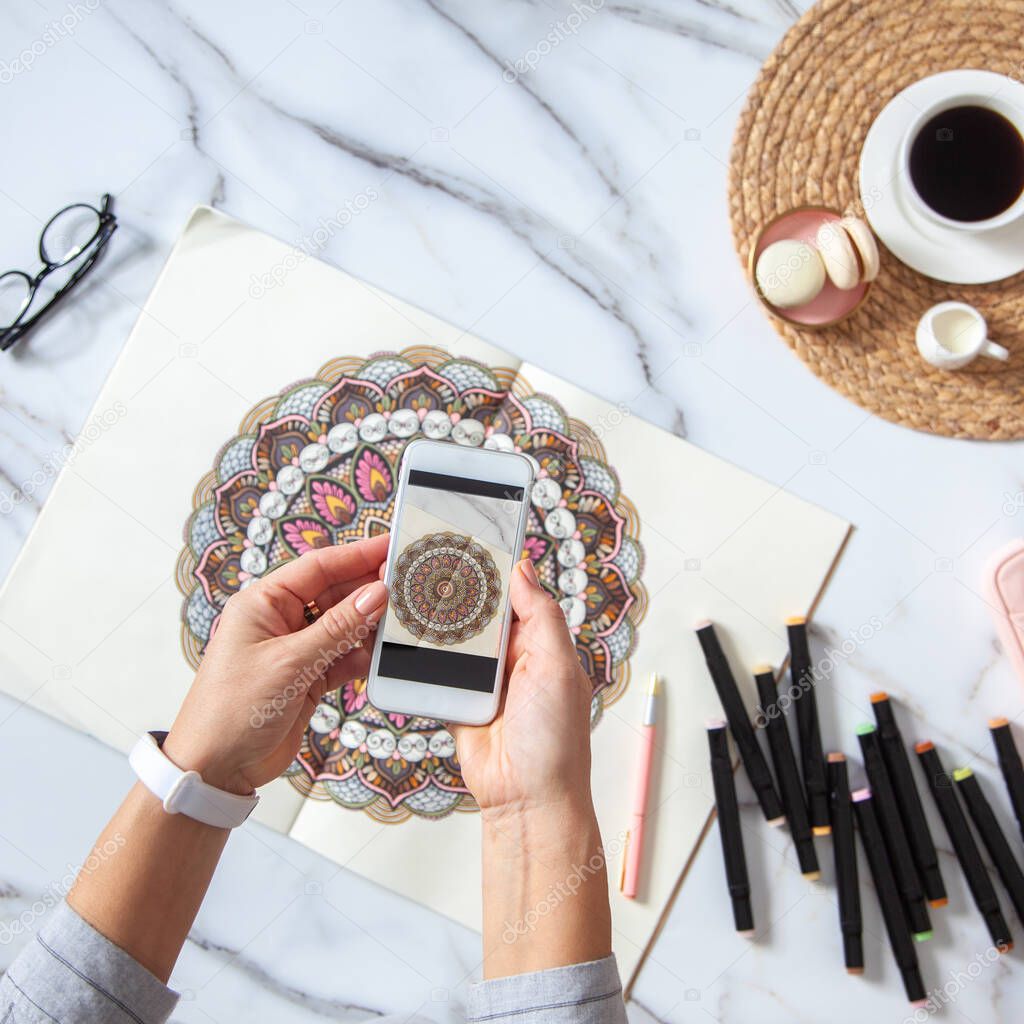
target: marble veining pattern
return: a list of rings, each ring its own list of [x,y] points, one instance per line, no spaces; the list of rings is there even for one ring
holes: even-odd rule
[[[98,272],[32,339],[0,359],[0,575],[8,572],[58,472],[75,473],[73,439],[89,424],[94,400],[191,206],[206,201],[437,314],[852,521],[857,528],[814,622],[813,653],[835,655],[818,697],[826,746],[855,751],[854,724],[870,717],[868,694],[883,687],[896,698],[907,739],[934,738],[948,764],[973,763],[1005,824],[1011,823],[984,727],[988,715],[1022,716],[1024,693],[998,648],[977,581],[987,554],[1024,524],[1024,473],[1018,448],[929,438],[874,419],[817,382],[779,341],[752,300],[732,249],[726,207],[726,168],[732,129],[757,68],[805,5],[787,0],[507,0],[273,0],[265,4],[140,0],[37,0],[0,9],[0,113],[11,146],[0,171],[0,260],[33,271],[38,230],[57,207],[113,192],[121,226]],[[299,1024],[394,1012],[457,1021],[480,960],[477,937],[331,865],[291,841],[250,825],[235,836],[172,982],[185,996],[173,1019],[206,1024],[249,1018]],[[786,834],[766,830],[741,779],[758,933],[751,943],[732,934],[715,834],[705,844],[636,984],[629,1012],[634,1021],[794,1022],[830,1019],[902,1021],[910,1016],[865,882],[867,976],[849,979],[842,969],[829,847],[822,842],[823,884],[805,884]],[[90,740],[0,697],[0,969],[40,922],[130,780],[123,759]],[[936,939],[919,949],[926,983],[954,991],[945,1018],[999,1024],[1017,1019],[1024,988],[1019,952],[1000,959],[957,988],[952,980],[986,950],[988,940],[938,827],[951,908],[935,914]],[[216,333],[178,356],[201,361],[216,344]],[[61,744],[65,758],[39,757]]]
[[[514,501],[411,485],[407,488],[406,505],[413,506],[446,523],[454,530],[511,555],[514,551],[521,504]]]

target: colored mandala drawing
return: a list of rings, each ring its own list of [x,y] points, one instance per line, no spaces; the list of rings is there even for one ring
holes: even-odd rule
[[[446,532],[428,535],[410,544],[400,555],[395,566],[395,577],[392,589],[392,607],[401,625],[416,638],[444,645],[458,644],[482,632],[495,615],[501,595],[501,580],[493,559],[487,550],[467,536]]]
[[[392,515],[398,463],[408,441],[420,436],[466,446],[521,452],[533,460],[537,478],[531,492],[525,551],[535,564],[541,584],[559,600],[582,663],[593,684],[592,720],[626,689],[637,627],[646,609],[638,515],[623,494],[599,439],[588,426],[570,418],[554,398],[534,393],[512,369],[485,366],[434,348],[415,347],[370,358],[344,357],[326,364],[314,378],[297,383],[252,409],[196,488],[176,574],[183,595],[182,642],[186,659],[197,667],[230,596],[285,562],[312,549],[387,532]],[[360,678],[327,695],[314,714],[288,778],[304,794],[365,811],[380,821],[395,822],[414,816],[440,818],[456,810],[477,809],[461,778],[453,738],[442,722],[378,711],[367,701],[365,680]],[[394,609],[407,629],[436,630],[445,625],[472,637],[497,611],[497,574],[488,553],[477,545],[459,551],[460,571],[451,576],[437,566],[456,556],[442,546],[418,550]]]

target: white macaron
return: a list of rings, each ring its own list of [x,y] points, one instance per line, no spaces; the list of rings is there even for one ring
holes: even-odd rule
[[[857,251],[861,264],[861,280],[865,282],[873,281],[878,275],[880,268],[880,259],[876,240],[870,228],[863,220],[853,217],[845,217],[840,223],[850,237]]]
[[[761,294],[769,304],[778,308],[788,308],[802,305],[811,301],[821,292],[825,282],[825,268],[817,250],[807,242],[783,238],[766,247],[758,257],[755,270],[756,283]]]
[[[861,277],[860,266],[854,246],[850,236],[839,221],[829,221],[822,223],[816,234],[815,241],[829,279],[839,290],[850,290],[860,282]]]

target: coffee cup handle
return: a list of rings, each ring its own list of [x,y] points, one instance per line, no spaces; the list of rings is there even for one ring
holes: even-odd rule
[[[1006,362],[1009,358],[1009,351],[1004,347],[990,340],[987,340],[981,350],[981,354]]]

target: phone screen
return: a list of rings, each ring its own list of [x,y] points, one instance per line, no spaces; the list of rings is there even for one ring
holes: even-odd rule
[[[519,557],[518,534],[525,494],[523,486],[412,469],[409,474],[398,522],[392,529],[392,564],[390,600],[381,643],[378,672],[384,676],[482,692],[494,692],[503,636],[510,574]]]

